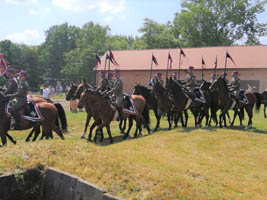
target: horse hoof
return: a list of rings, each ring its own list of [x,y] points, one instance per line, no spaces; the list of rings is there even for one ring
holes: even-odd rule
[[[16,139],[14,142],[14,145],[18,144],[17,143]]]
[[[26,139],[25,142],[30,142],[30,139]]]

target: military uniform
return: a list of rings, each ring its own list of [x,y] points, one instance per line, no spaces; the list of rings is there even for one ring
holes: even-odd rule
[[[121,107],[119,108],[123,107],[123,83],[121,79],[120,78],[116,78],[115,80],[114,78],[114,86],[110,92],[108,93],[110,94],[114,94],[114,95],[116,99],[116,101],[117,107]]]
[[[234,95],[237,96],[239,95],[240,89],[240,80],[238,76],[236,76],[232,78],[231,84],[233,91]]]
[[[196,78],[194,74],[193,73],[189,73],[186,77],[185,79],[186,83],[186,85],[185,85],[189,90],[192,94],[193,93],[195,88],[196,80]]]
[[[8,80],[7,87],[7,88],[4,93],[6,95],[13,94],[17,92],[18,88],[18,80],[14,77],[15,78],[11,78]]]
[[[103,92],[106,90],[109,85],[109,82],[107,78],[103,78],[101,81],[100,86],[97,90]]]
[[[17,93],[8,95],[6,95],[12,98],[16,98],[17,102],[12,106],[11,111],[12,114],[15,119],[17,127],[18,126],[19,126],[20,121],[20,117],[19,112],[27,103],[28,86],[28,82],[25,80],[21,80],[19,84]]]
[[[159,83],[162,85],[164,84],[164,83],[161,77],[159,77],[157,78]]]

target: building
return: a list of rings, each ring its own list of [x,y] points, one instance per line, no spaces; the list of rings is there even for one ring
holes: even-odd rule
[[[214,47],[190,48],[184,48],[183,50],[186,56],[181,56],[180,73],[180,79],[184,79],[187,70],[190,65],[195,67],[195,74],[198,80],[202,80],[202,57],[205,62],[203,69],[204,79],[206,80],[210,80],[211,73],[214,72],[215,62],[217,57],[217,65],[216,74],[222,75],[226,64],[226,71],[228,75],[228,80],[231,80],[233,71],[238,71],[240,75],[242,89],[247,89],[249,84],[255,87],[255,91],[263,92],[267,87],[267,45],[259,45],[255,46],[236,46]],[[152,54],[155,56],[158,62],[158,67],[153,62],[152,75],[154,75],[157,71],[162,73],[163,80],[165,81],[168,57],[169,52],[173,60],[172,65],[172,71],[179,71],[179,65],[180,49],[151,49],[147,50],[130,50],[112,51],[115,59],[120,66],[116,66],[110,62],[110,71],[112,71],[116,68],[120,69],[122,78],[124,82],[124,91],[130,93],[131,93],[135,83],[139,83],[148,86],[150,77]],[[98,85],[100,82],[100,71],[105,69],[105,60],[107,51],[101,59],[101,65],[98,66],[96,72]],[[229,59],[226,59],[226,52],[228,52],[233,59],[235,64]],[[106,70],[108,70],[109,63],[107,59],[106,66]],[[168,73],[170,76],[170,71]]]

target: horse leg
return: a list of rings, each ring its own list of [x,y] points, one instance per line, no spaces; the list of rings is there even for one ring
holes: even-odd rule
[[[90,131],[88,137],[87,141],[88,139],[88,141],[92,141],[91,138],[93,129],[95,128],[98,123],[98,122],[96,119],[92,125],[91,124]]]
[[[240,126],[243,126],[242,121],[243,120],[242,117],[241,113],[237,110],[237,112],[240,122]]]
[[[168,130],[171,130],[172,124],[172,119],[170,111],[169,113],[168,111],[167,115],[169,126]]]
[[[251,107],[247,108],[249,107],[245,107],[247,113],[249,118],[248,123],[248,128],[251,128],[252,126],[253,111],[253,106]]]
[[[234,124],[237,114],[237,110],[234,110],[234,116],[232,121],[230,125],[231,127],[235,125]],[[228,113],[228,112],[227,111],[227,113]]]
[[[155,128],[154,131],[155,133],[158,129],[160,124],[161,115],[159,115],[157,119],[157,123]]]
[[[3,131],[0,133],[1,135],[2,144],[4,147],[7,143],[7,141],[6,137],[8,133]],[[11,136],[10,137],[13,139]]]
[[[133,124],[133,120],[130,116],[129,119],[129,124],[128,129],[125,135],[124,134],[124,139],[126,139],[128,137]]]
[[[17,143],[16,140],[12,139],[14,138],[8,134],[8,133],[7,131],[6,135],[9,140],[15,145]]]
[[[25,140],[25,142],[29,142],[32,135],[35,131],[33,127],[31,131],[32,132],[30,132]]]
[[[136,139],[137,135],[138,129],[141,133],[141,125],[140,118],[138,117],[136,117],[136,130],[134,136]]]
[[[267,104],[264,104],[264,118],[267,118],[266,113],[266,108]]]
[[[56,132],[59,137],[63,140],[65,139],[63,134],[61,130],[60,131],[59,127],[54,124],[52,126],[52,130]],[[51,129],[50,128],[50,130],[51,130]]]
[[[110,124],[107,124],[106,127],[106,129],[110,139],[110,143],[113,143],[113,140],[110,129]]]
[[[35,133],[33,138],[32,141],[33,142],[36,140],[41,131],[40,130],[40,126],[36,126],[38,127],[34,127]]]
[[[184,126],[182,127],[187,127],[188,119],[188,114],[187,110],[184,110],[185,120]]]
[[[226,115],[227,115],[229,124],[231,124],[231,119],[228,111],[227,110]]]
[[[86,123],[85,124],[85,128],[83,133],[80,137],[81,139],[85,138],[85,137],[89,123],[91,118],[91,114],[87,114]]]

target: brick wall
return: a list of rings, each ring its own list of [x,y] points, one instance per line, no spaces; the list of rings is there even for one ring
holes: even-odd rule
[[[124,86],[124,92],[131,93],[133,89],[134,84],[136,83],[140,83],[144,85],[148,86],[150,74],[150,71],[121,71],[121,79],[123,80]],[[261,92],[264,91],[267,87],[267,69],[238,69],[237,71],[239,72],[241,81],[242,80],[260,80],[260,88],[256,88]],[[212,74],[213,70],[204,70],[204,79],[206,80],[210,80],[211,72]],[[201,80],[202,76],[201,70],[195,70],[195,74],[198,80]],[[228,79],[230,81],[232,77],[231,73],[237,69],[227,69]],[[185,79],[186,74],[184,70],[179,73],[181,74],[180,75],[181,79]],[[163,80],[165,81],[166,77],[166,73],[165,71],[161,71]],[[215,72],[218,74],[222,74],[223,70],[224,69],[220,69]],[[98,85],[99,85],[101,78],[100,79],[100,75],[98,72]],[[158,71],[153,71],[152,74],[153,75]],[[242,89],[246,89],[248,88],[244,88]]]

